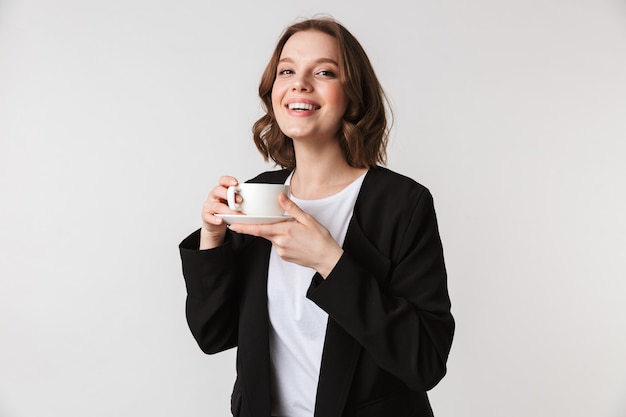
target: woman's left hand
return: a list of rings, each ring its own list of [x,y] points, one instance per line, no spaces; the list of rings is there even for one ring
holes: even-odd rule
[[[330,273],[342,255],[343,250],[334,239],[326,228],[316,221],[312,216],[305,212],[284,194],[280,194],[279,201],[284,210],[291,215],[294,221],[288,221],[271,224],[252,225],[248,224],[234,224],[229,227],[234,232],[262,237],[272,242],[277,254],[284,260],[314,269],[325,279]]]

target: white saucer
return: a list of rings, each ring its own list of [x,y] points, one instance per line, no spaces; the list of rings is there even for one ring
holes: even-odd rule
[[[239,223],[244,224],[268,224],[275,223],[292,219],[291,215],[287,214],[280,216],[258,216],[246,215],[224,214],[214,214],[217,216],[222,218],[229,224]]]

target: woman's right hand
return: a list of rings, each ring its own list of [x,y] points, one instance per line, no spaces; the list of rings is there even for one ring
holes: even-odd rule
[[[230,209],[227,202],[227,190],[229,186],[234,186],[238,184],[238,180],[230,176],[223,176],[219,178],[219,183],[209,194],[202,208],[202,222],[200,242],[200,249],[211,249],[217,247],[223,243],[226,230],[226,224],[223,218],[214,215],[217,213],[231,213],[236,214],[237,212]]]

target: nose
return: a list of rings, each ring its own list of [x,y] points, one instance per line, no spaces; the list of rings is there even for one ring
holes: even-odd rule
[[[309,81],[307,76],[298,74],[293,79],[292,90],[295,91],[305,91],[307,92],[312,90],[312,87],[310,82]]]

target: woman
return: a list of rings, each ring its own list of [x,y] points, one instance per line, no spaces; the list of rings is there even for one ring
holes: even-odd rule
[[[234,416],[338,417],[343,416],[433,416],[426,393],[443,378],[454,332],[442,249],[431,195],[427,189],[413,180],[377,165],[384,162],[387,132],[384,94],[367,57],[357,40],[339,23],[331,19],[311,19],[294,24],[285,30],[263,75],[259,91],[267,113],[254,124],[254,141],[266,160],[271,159],[284,169],[260,174],[250,182],[290,184],[292,200],[281,194],[280,203],[294,220],[269,225],[227,224],[216,214],[232,212],[225,203],[227,186],[238,184],[238,179],[224,175],[209,195],[202,209],[202,227],[179,245],[187,288],[187,319],[192,332],[202,350],[211,354],[237,346],[237,376],[231,402]]]

